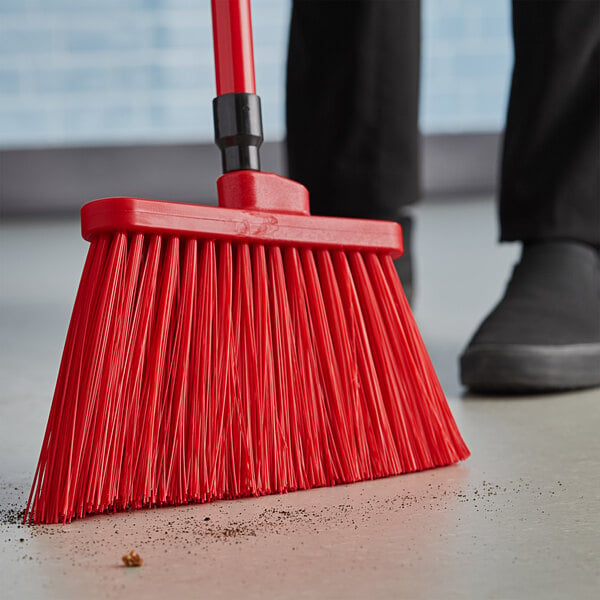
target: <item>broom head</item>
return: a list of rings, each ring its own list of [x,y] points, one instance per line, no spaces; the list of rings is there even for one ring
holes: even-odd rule
[[[49,419],[25,519],[38,523],[67,522],[91,513],[278,493],[406,473],[454,463],[469,454],[454,422],[396,274],[393,259],[402,253],[401,229],[396,223],[309,216],[307,191],[300,185],[273,174],[238,170],[218,179],[220,207],[179,204],[130,198],[110,198],[89,203],[82,208],[82,235],[91,243],[69,327]]]

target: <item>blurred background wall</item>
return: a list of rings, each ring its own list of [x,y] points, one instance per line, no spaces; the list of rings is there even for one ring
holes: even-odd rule
[[[68,156],[72,147],[100,148],[166,146],[188,147],[212,143],[211,102],[215,92],[209,0],[0,0],[0,150],[2,154],[2,202],[5,213],[14,204],[18,170],[38,170],[42,178],[49,161]],[[424,176],[431,170],[435,180],[443,166],[431,165],[432,156],[443,156],[447,144],[486,143],[485,151],[493,155],[497,150],[497,136],[504,119],[512,59],[510,35],[510,4],[508,0],[423,0],[423,36],[421,124],[429,157]],[[262,99],[266,139],[276,143],[284,139],[284,77],[290,4],[287,0],[252,0],[258,92]],[[280,149],[267,148],[267,162],[274,162],[281,171]],[[64,149],[63,154],[32,153],[31,149]]]

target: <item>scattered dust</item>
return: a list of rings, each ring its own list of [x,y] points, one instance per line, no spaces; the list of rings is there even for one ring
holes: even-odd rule
[[[484,519],[495,520],[502,519],[502,513],[511,508],[518,494],[525,495],[537,503],[542,514],[545,507],[539,498],[550,499],[567,491],[568,487],[559,481],[544,489],[522,478],[498,483],[485,480],[476,485],[462,485],[456,482],[424,483],[413,492],[404,491],[393,495],[384,495],[364,484],[353,503],[325,504],[328,495],[320,495],[316,505],[304,508],[286,507],[289,501],[285,495],[275,496],[277,506],[270,505],[257,512],[256,500],[234,500],[235,503],[253,502],[247,518],[243,511],[235,510],[236,517],[228,515],[232,501],[215,502],[210,505],[211,517],[201,507],[194,504],[163,510],[151,509],[156,518],[137,520],[142,510],[124,511],[114,515],[91,516],[68,525],[22,525],[23,507],[26,501],[25,492],[11,489],[10,494],[3,493],[4,498],[10,497],[10,501],[0,505],[0,532],[9,543],[14,544],[14,560],[34,560],[39,564],[49,559],[48,550],[54,548],[71,562],[72,568],[86,568],[98,560],[110,562],[112,553],[120,546],[140,549],[145,557],[176,552],[179,556],[188,555],[208,563],[213,559],[209,548],[215,544],[259,544],[275,536],[288,538],[295,549],[304,542],[297,540],[297,534],[328,535],[334,530],[367,528],[374,519],[410,519],[415,513],[457,511],[458,503],[466,503],[469,512],[478,512]],[[35,542],[37,537],[47,540],[41,546]],[[462,508],[458,520],[466,515]]]
[[[25,511],[24,508],[19,508],[19,505],[10,505],[7,507],[2,507],[0,510],[0,525],[5,526],[17,525],[22,526]]]
[[[0,485],[1,496],[3,500],[0,503],[0,527],[8,527],[13,525],[22,526],[25,510],[26,498],[24,490],[16,486],[13,483],[3,482]]]

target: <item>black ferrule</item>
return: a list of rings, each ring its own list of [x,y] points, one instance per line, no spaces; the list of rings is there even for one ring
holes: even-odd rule
[[[256,94],[238,93],[231,93],[216,97],[213,101],[213,109],[215,133],[215,142],[221,150],[223,169],[224,173],[237,170],[260,170],[259,148],[263,140],[262,122],[260,98]]]

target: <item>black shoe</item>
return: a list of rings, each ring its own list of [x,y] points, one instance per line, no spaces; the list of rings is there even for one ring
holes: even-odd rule
[[[503,298],[478,329],[460,359],[461,382],[475,392],[507,393],[563,391],[600,385],[600,252],[592,246],[575,242],[535,242],[524,246],[520,263],[516,266]]]
[[[414,272],[412,254],[412,218],[408,216],[400,216],[397,220],[401,226],[403,235],[404,249],[404,254],[400,258],[395,260],[394,262],[399,278],[408,301],[411,306],[414,299]]]

